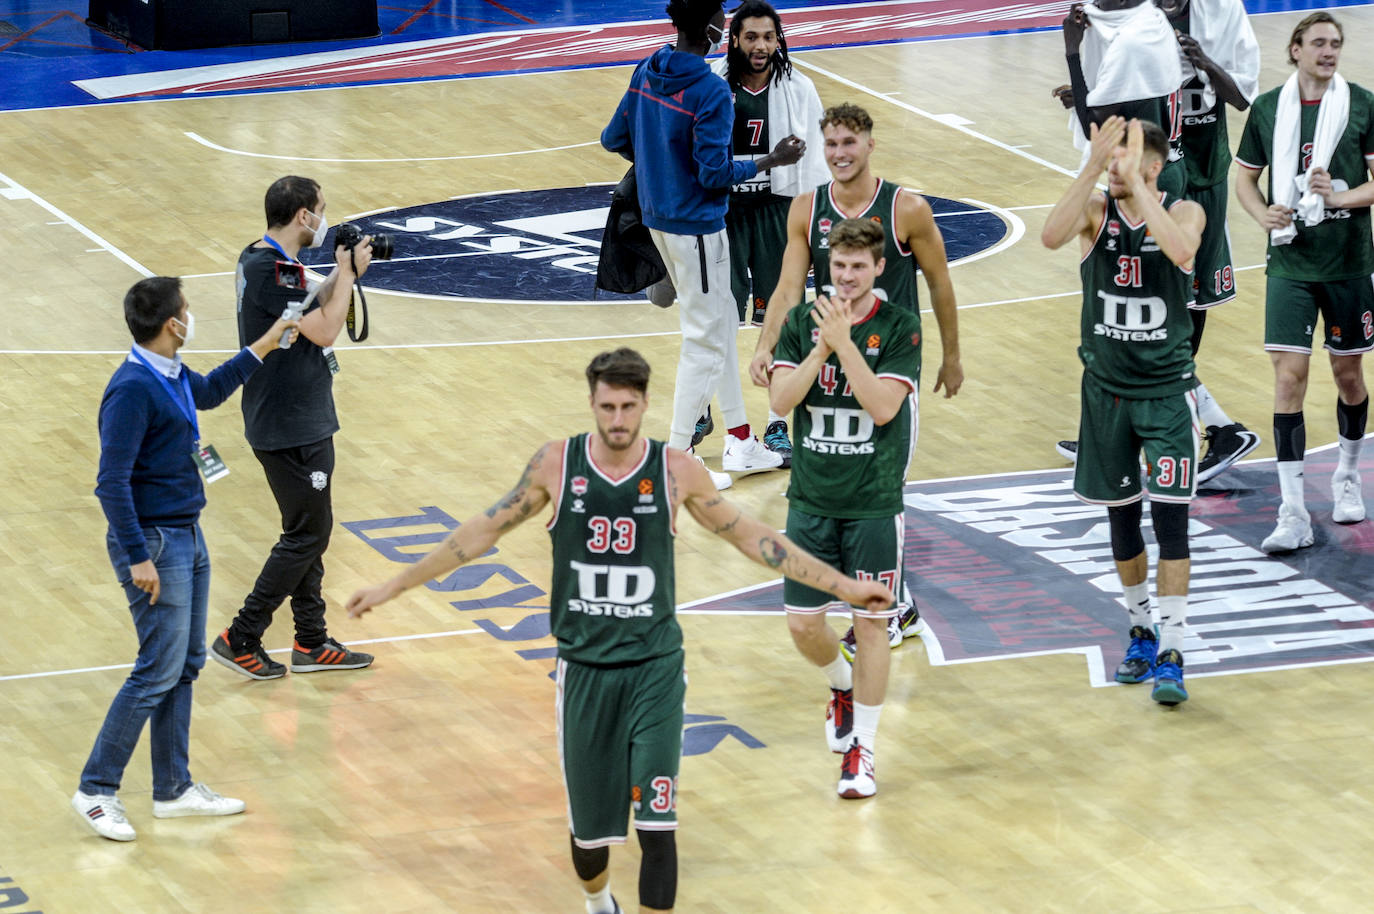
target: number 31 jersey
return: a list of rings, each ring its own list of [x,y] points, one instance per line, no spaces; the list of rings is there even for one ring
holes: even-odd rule
[[[827,517],[858,518],[893,516],[903,511],[902,491],[916,439],[917,423],[916,400],[921,365],[919,321],[909,308],[874,298],[871,312],[851,328],[851,339],[878,379],[896,379],[911,390],[896,416],[885,425],[877,425],[855,396],[835,354],[831,353],[793,416],[794,443],[788,497],[795,507],[808,513]],[[797,306],[787,315],[775,354],[775,366],[797,368],[815,346],[820,336],[808,306]]]
[[[682,649],[682,634],[675,617],[674,518],[668,492],[665,445],[661,441],[642,439],[644,452],[639,464],[621,479],[613,479],[595,465],[590,453],[590,435],[585,433],[564,441],[560,491],[554,496],[555,512],[548,524],[553,552],[552,592],[550,596],[551,627],[561,659],[592,665],[623,665],[653,659]]]

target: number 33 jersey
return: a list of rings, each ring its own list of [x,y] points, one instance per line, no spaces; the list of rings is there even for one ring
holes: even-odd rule
[[[668,485],[664,442],[641,438],[644,453],[639,463],[626,475],[616,480],[596,465],[590,454],[590,435],[585,433],[564,441],[560,491],[554,495],[555,512],[548,525],[552,543],[553,565],[550,605],[551,626],[561,659],[601,666],[629,664],[664,656],[682,648],[682,634],[675,617],[674,520]]]
[[[910,390],[897,415],[885,425],[877,425],[855,396],[836,355],[832,352],[793,415],[794,444],[788,498],[794,506],[808,513],[827,517],[854,518],[895,516],[903,511],[902,491],[915,443],[917,428],[917,394],[921,364],[919,320],[908,309],[874,298],[870,314],[851,326],[851,337],[864,360],[879,379],[894,379]],[[820,334],[806,305],[791,310],[781,331],[774,366],[797,368],[814,348]]]

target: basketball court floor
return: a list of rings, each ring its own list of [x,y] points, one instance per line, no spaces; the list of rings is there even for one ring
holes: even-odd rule
[[[0,332],[0,567],[8,594],[0,608],[0,910],[68,914],[104,911],[556,912],[582,909],[570,864],[554,733],[547,535],[533,522],[511,533],[478,565],[350,622],[341,607],[354,588],[386,578],[506,491],[541,442],[591,428],[582,369],[599,350],[631,344],[655,366],[646,433],[666,437],[678,340],[676,314],[625,297],[592,297],[592,274],[608,188],[625,166],[596,143],[637,61],[670,37],[657,3],[401,2],[384,9],[381,41],[138,55],[51,10],[0,0],[5,97],[0,103],[0,229],[6,321]],[[1102,512],[1077,505],[1053,443],[1076,433],[1079,284],[1074,254],[1044,250],[1038,232],[1077,164],[1053,87],[1067,81],[1058,24],[1068,4],[929,0],[784,9],[796,63],[828,103],[861,103],[875,119],[874,171],[931,197],[952,258],[966,384],[953,400],[930,393],[939,351],[930,314],[920,438],[908,485],[908,577],[931,631],[897,649],[877,750],[878,797],[859,803],[835,797],[838,763],[821,738],[826,685],[789,643],[776,579],[688,521],[679,532],[677,577],[690,677],[680,799],[680,910],[698,912],[1347,912],[1365,910],[1372,891],[1374,526],[1329,522],[1335,390],[1319,354],[1307,399],[1308,493],[1318,544],[1291,558],[1260,554],[1278,500],[1270,431],[1272,373],[1262,349],[1264,236],[1235,204],[1231,212],[1239,297],[1210,314],[1198,372],[1228,412],[1266,438],[1251,459],[1217,478],[1194,502],[1189,702],[1171,711],[1108,679],[1125,645]],[[128,286],[147,274],[182,275],[199,331],[188,363],[207,370],[236,348],[232,270],[239,251],[261,233],[261,196],[271,180],[295,172],[321,181],[334,225],[347,218],[396,236],[396,257],[367,274],[372,338],[339,347],[336,523],[324,581],[333,635],[378,656],[372,669],[249,683],[212,664],[197,683],[192,774],[249,805],[247,815],[218,820],[153,820],[146,751],[136,753],[121,792],[140,838],[124,846],[91,835],[66,805],[100,722],[136,651],[131,622],[103,549],[105,523],[94,495],[99,394],[129,345],[119,305]],[[276,535],[275,505],[243,437],[236,399],[200,421],[232,472],[211,486],[202,522],[212,553],[211,636],[232,618]],[[1374,11],[1362,4],[1334,10],[1347,32],[1342,74],[1374,86]],[[1254,8],[1266,90],[1286,79],[1285,39],[1305,9]],[[777,527],[785,520],[785,473],[739,478],[728,496]],[[612,851],[612,884],[623,905],[636,900],[637,847]],[[270,651],[290,650],[288,619],[267,634]],[[752,420],[764,420],[766,393],[746,386]],[[718,467],[718,435],[700,449]],[[740,330],[745,360],[757,331]],[[1233,147],[1244,116],[1230,113]]]

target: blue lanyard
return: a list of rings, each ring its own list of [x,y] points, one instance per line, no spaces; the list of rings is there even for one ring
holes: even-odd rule
[[[131,354],[158,378],[168,395],[177,405],[182,413],[191,425],[196,442],[200,441],[197,417],[187,372],[184,366],[179,378],[182,390],[182,396],[178,396],[176,391],[168,377],[159,371],[144,357],[135,349],[131,349]]]
[[[294,258],[287,254],[277,241],[264,234],[262,241],[274,249],[290,262],[295,263],[299,262]]]

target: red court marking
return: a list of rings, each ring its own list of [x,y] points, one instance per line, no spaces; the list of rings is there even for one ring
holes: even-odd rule
[[[490,5],[506,13],[511,16],[529,24],[536,24],[536,20],[521,14],[504,6],[494,0],[484,0]]]
[[[160,73],[155,89],[136,76],[89,80],[88,91],[99,89],[101,97],[128,98],[440,78],[477,74],[620,64],[638,61],[673,38],[672,24],[663,21],[484,33],[330,54],[329,61],[292,66],[292,58],[280,58],[277,69],[262,73],[263,62],[188,69],[181,84],[167,82],[175,73]],[[786,26],[790,49],[823,47],[1031,29],[1058,25],[1063,15],[1063,2],[1015,2],[998,4],[995,0],[927,0],[876,5],[869,4],[789,11]]]
[[[392,34],[399,34],[403,32],[412,24],[427,13],[437,4],[438,0],[430,0],[424,7],[416,11],[409,17],[393,30]]]

